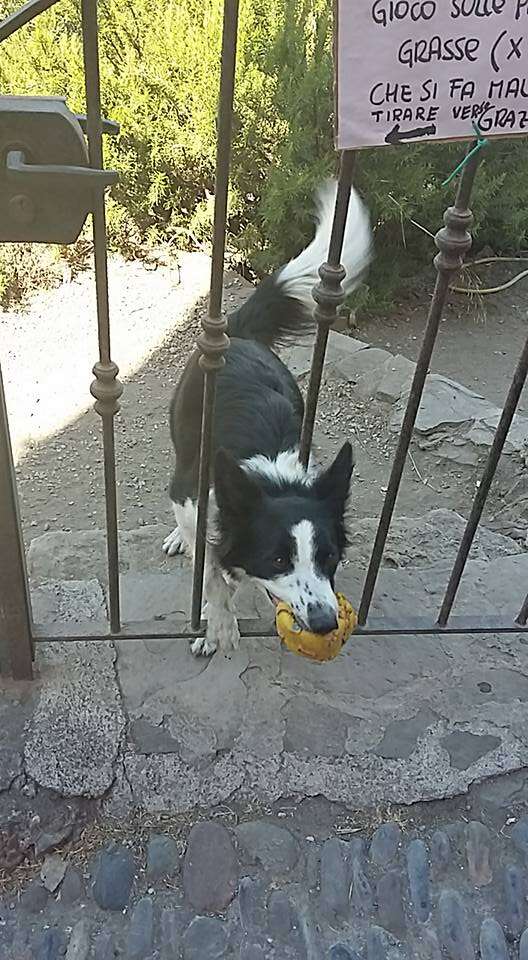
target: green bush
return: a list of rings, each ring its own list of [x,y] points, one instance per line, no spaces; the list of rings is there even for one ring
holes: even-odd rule
[[[121,124],[121,136],[106,139],[106,163],[119,169],[122,177],[109,202],[109,237],[112,248],[133,254],[139,245],[169,240],[182,247],[210,240],[214,182],[215,130],[222,6],[221,0],[99,0],[101,71],[104,113]],[[326,0],[241,0],[229,232],[229,248],[236,262],[258,275],[296,253],[310,229],[311,198],[316,184],[335,169],[332,130],[331,4]],[[377,237],[377,264],[370,277],[369,305],[386,306],[407,277],[430,260],[435,248],[427,234],[411,224],[412,219],[434,234],[453,189],[442,189],[441,182],[460,159],[463,145],[426,145],[368,152],[360,157],[357,182],[371,209]],[[82,45],[77,1],[63,0],[3,44],[0,65],[1,92],[64,95],[73,110],[83,111]],[[528,229],[528,178],[524,170],[524,141],[494,142],[483,162],[474,197],[478,240],[504,252],[525,246]]]

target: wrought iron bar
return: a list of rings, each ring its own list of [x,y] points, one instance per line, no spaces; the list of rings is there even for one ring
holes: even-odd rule
[[[93,227],[97,304],[99,352],[99,361],[92,367],[95,378],[90,388],[95,400],[94,409],[102,417],[103,433],[104,470],[110,621],[112,633],[120,632],[120,620],[119,562],[114,417],[120,408],[119,399],[124,389],[117,377],[119,371],[117,365],[111,360],[105,203],[104,190],[94,188]],[[87,115],[86,126],[91,167],[103,169],[102,121],[101,112],[98,41],[97,0],[82,0],[82,23]]]
[[[32,679],[32,659],[33,655],[31,609],[25,562],[25,555],[19,513],[16,483],[1,370],[0,371],[0,673],[7,667],[16,680]]]
[[[446,298],[453,275],[461,268],[465,254],[469,251],[472,241],[470,230],[474,219],[468,206],[481,152],[473,155],[464,168],[460,179],[454,206],[448,208],[444,215],[444,227],[436,234],[435,241],[439,251],[434,260],[437,276],[424,336],[416,366],[379,522],[358,612],[359,624],[363,626],[367,619],[398,494],[415,423]]]
[[[397,637],[404,636],[418,636],[514,634],[519,635],[523,644],[527,644],[528,627],[505,617],[487,615],[485,621],[469,616],[453,616],[445,627],[441,628],[433,619],[425,617],[411,617],[401,621],[373,616],[365,626],[356,628],[349,643],[353,643],[356,636],[370,637],[379,636]],[[156,620],[124,623],[120,636],[132,640],[157,640],[194,639],[197,633],[186,620],[168,617],[162,621]],[[34,627],[35,642],[55,642],[106,641],[112,638],[103,624],[97,622],[78,624],[66,623],[49,625],[39,624]],[[275,626],[272,621],[259,619],[239,620],[241,638],[277,638]]]
[[[455,560],[438,618],[439,625],[444,626],[447,622],[455,600],[470,551],[507,437],[528,373],[528,337],[527,337],[512,380],[477,491],[475,495],[470,513]]]
[[[217,372],[225,363],[224,355],[229,345],[229,339],[226,334],[227,324],[222,315],[223,280],[230,162],[231,152],[233,107],[236,63],[239,0],[225,0],[224,7],[218,122],[212,264],[208,315],[202,322],[203,332],[198,339],[197,345],[201,353],[199,362],[204,374],[199,480],[191,610],[191,625],[194,630],[198,630],[200,626],[206,546],[206,539],[209,493],[211,474],[211,457]]]
[[[516,623],[521,626],[526,626],[528,619],[528,594],[527,594],[524,601],[523,605],[516,619]]]
[[[20,28],[48,9],[55,4],[59,0],[29,0],[29,2],[0,22],[0,43],[16,32]]]
[[[342,154],[332,229],[327,260],[319,269],[320,281],[313,290],[313,296],[316,304],[314,314],[317,325],[316,339],[313,352],[300,441],[300,460],[306,467],[309,461],[319,394],[330,327],[336,318],[338,308],[345,298],[342,283],[346,275],[346,271],[340,262],[346,225],[351,190],[357,155],[352,151],[347,151]]]

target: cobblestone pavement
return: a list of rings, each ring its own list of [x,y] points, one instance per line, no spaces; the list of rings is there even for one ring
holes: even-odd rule
[[[518,775],[487,786],[487,793],[451,806],[443,804],[365,822],[318,797],[244,819],[228,809],[218,809],[207,819],[189,824],[160,821],[136,832],[116,829],[112,842],[91,848],[88,838],[97,836],[97,825],[85,827],[79,843],[72,842],[71,829],[40,830],[37,817],[30,825],[32,839],[24,854],[33,861],[21,880],[20,865],[4,875],[4,895],[0,899],[0,960],[176,960],[445,960],[528,958],[526,871],[528,852],[528,817],[518,817],[514,801],[525,794],[525,785]],[[514,803],[515,813],[509,816],[508,799]]]

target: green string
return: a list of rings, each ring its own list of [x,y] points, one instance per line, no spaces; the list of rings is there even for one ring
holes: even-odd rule
[[[489,144],[489,140],[484,137],[476,121],[472,123],[477,139],[475,146],[471,149],[448,177],[442,184],[442,188],[446,186],[459,174],[474,155]]]

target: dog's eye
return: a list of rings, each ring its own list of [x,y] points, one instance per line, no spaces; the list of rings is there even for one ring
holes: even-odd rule
[[[336,562],[338,558],[337,552],[333,550],[329,550],[325,552],[320,556],[320,562],[323,564],[328,564]]]
[[[285,556],[279,555],[273,559],[273,565],[276,571],[280,571],[284,570],[288,564],[288,560]]]

